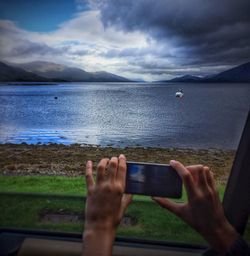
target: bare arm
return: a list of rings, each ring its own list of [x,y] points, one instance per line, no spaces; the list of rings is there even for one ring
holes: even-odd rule
[[[176,170],[182,179],[187,192],[188,202],[180,204],[164,198],[153,198],[158,204],[172,212],[183,220],[201,234],[219,254],[223,254],[230,248],[238,236],[235,230],[227,220],[224,213],[215,184],[212,172],[208,168],[201,165],[196,165],[185,167],[179,162],[171,160],[170,163],[172,167]]]
[[[112,255],[112,248],[115,237],[116,230],[128,205],[132,201],[132,196],[123,194],[125,189],[126,171],[126,159],[124,155],[120,155],[119,158],[112,156],[111,160],[107,159],[102,159],[98,165],[96,182],[94,182],[93,175],[93,166],[91,161],[88,161],[86,167],[86,181],[88,194],[87,195],[85,218],[85,224],[83,238],[84,242],[83,249],[83,255],[87,256],[89,255],[108,256]]]

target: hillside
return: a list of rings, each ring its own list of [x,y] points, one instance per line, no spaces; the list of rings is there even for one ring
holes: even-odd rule
[[[227,70],[218,74],[211,78],[213,80],[211,81],[222,82],[250,82],[250,62],[243,64],[234,68]]]
[[[158,81],[159,82],[186,82],[186,83],[191,82],[195,82],[216,83],[222,82],[233,83],[240,83],[244,82],[249,83],[250,81],[250,62],[243,64],[230,69],[222,72],[215,75],[210,75],[202,78],[202,77],[193,76],[191,75],[187,75],[179,77],[170,80]]]
[[[119,76],[106,72],[87,72],[82,69],[74,67],[70,67],[63,65],[50,62],[36,61],[37,62],[32,62],[20,64],[11,64],[22,68],[25,70],[36,74],[44,77],[48,79],[59,80],[63,80],[71,82],[128,82],[129,80],[123,77]]]
[[[16,67],[10,66],[2,62],[0,62],[0,81],[5,82],[46,82],[47,80],[47,79],[31,72],[25,71],[24,69]]]
[[[169,80],[169,81],[174,82],[197,82],[202,81],[202,78],[195,76],[189,75],[185,75],[183,76],[174,78],[174,79]]]

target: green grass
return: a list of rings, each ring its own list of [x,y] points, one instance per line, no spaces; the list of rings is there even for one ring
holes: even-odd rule
[[[41,219],[41,213],[45,211],[50,212],[56,212],[61,211],[68,212],[72,212],[83,215],[85,204],[83,200],[72,200],[65,198],[59,198],[33,197],[25,195],[0,195],[1,210],[0,219],[0,226],[5,227],[9,227],[24,228],[46,230],[59,231],[82,232],[83,228],[83,222],[79,223],[74,223],[66,222],[57,224],[43,221]],[[185,242],[200,243],[204,242],[200,236],[175,216],[149,201],[137,201],[130,205],[125,215],[132,216],[138,220],[135,226],[125,227],[119,227],[117,234],[121,236],[152,239],[179,241]]]
[[[74,177],[52,176],[0,176],[0,192],[21,192],[44,193],[55,193],[71,195],[77,194],[78,195],[86,195],[86,190],[85,181],[83,177]]]
[[[41,213],[45,211],[56,212],[60,211],[76,213],[80,215],[84,213],[85,204],[83,198],[86,193],[86,185],[83,177],[42,176],[0,176],[0,192],[6,192],[0,195],[1,210],[0,213],[0,227],[12,227],[36,229],[43,229],[57,231],[82,232],[83,228],[83,222],[79,223],[72,223],[68,222],[58,223],[46,222],[41,220]],[[193,243],[204,243],[204,241],[199,234],[198,234],[179,219],[169,212],[155,204],[149,197],[143,196],[134,196],[134,201],[129,207],[126,214],[137,219],[136,225],[128,227],[119,227],[118,231],[118,235],[122,236],[162,240],[186,242]],[[75,195],[82,196],[75,200],[65,197],[36,196],[38,197],[21,194],[24,192],[44,194]],[[220,185],[219,190],[221,198],[224,192],[224,187]],[[182,201],[186,201],[186,194],[184,190]],[[245,237],[250,238],[249,228]],[[20,194],[8,194],[8,192],[16,192]]]
[[[53,194],[74,195],[86,196],[86,185],[84,177],[81,176],[79,177],[51,176],[6,176],[0,175],[0,192],[37,193]],[[144,196],[135,195],[134,199],[138,200],[142,200],[151,201],[150,197]],[[225,186],[221,185],[218,189],[219,190],[220,198],[222,199],[224,194]],[[176,201],[186,201],[187,198],[185,190],[183,190],[183,194],[181,199]]]

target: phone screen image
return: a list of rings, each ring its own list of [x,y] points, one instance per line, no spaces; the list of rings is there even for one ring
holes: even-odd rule
[[[126,186],[125,193],[136,194],[154,196],[167,197],[176,198],[180,198],[182,194],[182,180],[174,169],[169,165],[157,164],[145,163],[127,162]]]

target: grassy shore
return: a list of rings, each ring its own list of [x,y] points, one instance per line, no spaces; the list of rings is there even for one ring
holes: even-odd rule
[[[128,160],[166,163],[171,159],[181,160],[186,165],[199,163],[209,165],[213,170],[216,177],[221,198],[224,193],[226,181],[231,167],[235,152],[218,150],[169,149],[151,148],[123,148],[119,149],[110,147],[105,148],[90,146],[82,147],[78,145],[67,146],[59,145],[15,145],[9,144],[0,146],[0,201],[1,205],[0,226],[65,231],[82,232],[84,219],[76,221],[62,220],[60,222],[41,218],[46,213],[56,214],[60,217],[69,214],[76,216],[83,216],[85,204],[86,187],[83,175],[86,161],[91,158],[96,165],[101,158],[106,157],[116,156],[122,153],[126,155]],[[132,237],[196,243],[204,243],[203,239],[197,233],[176,217],[153,203],[149,197],[141,196],[134,196],[134,202],[129,206],[126,216],[134,221],[131,225],[125,223],[119,227],[118,235]],[[38,197],[22,194],[23,192],[39,193]],[[185,190],[180,201],[186,201],[186,195]],[[56,193],[60,196],[50,196]],[[77,197],[72,200],[72,195]]]

